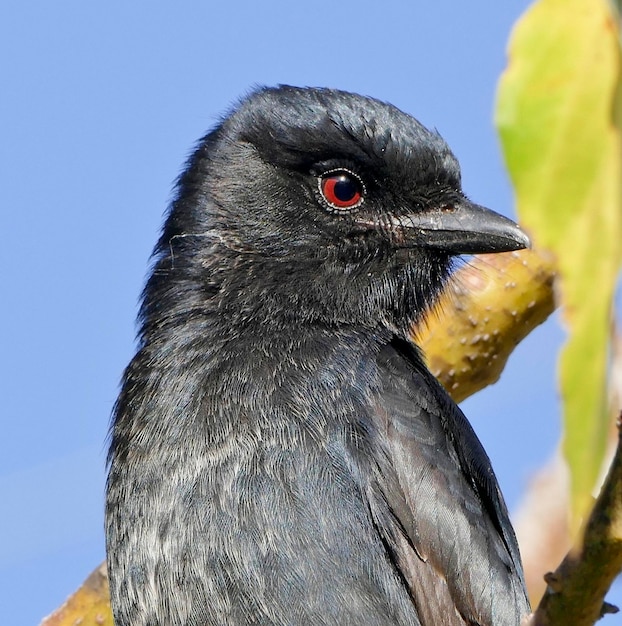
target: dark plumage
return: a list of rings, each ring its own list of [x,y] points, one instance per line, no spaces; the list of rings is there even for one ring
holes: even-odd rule
[[[389,104],[340,91],[283,87],[256,91],[200,142],[183,175],[154,256],[154,267],[143,294],[139,349],[125,373],[114,415],[107,496],[106,529],[112,602],[117,626],[204,626],[208,624],[481,625],[516,626],[529,610],[516,540],[489,459],[464,416],[425,367],[408,331],[433,304],[446,282],[453,254],[515,250],[528,244],[526,236],[509,220],[469,202],[461,192],[459,165],[442,138]]]

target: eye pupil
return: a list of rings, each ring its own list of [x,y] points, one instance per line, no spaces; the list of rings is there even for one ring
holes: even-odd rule
[[[320,180],[320,190],[325,200],[332,206],[339,209],[345,209],[352,208],[359,204],[363,196],[363,186],[360,180],[353,173],[343,172],[332,172],[325,175]]]
[[[355,183],[344,176],[340,176],[334,186],[334,193],[337,199],[343,202],[350,202],[358,193],[357,185]]]

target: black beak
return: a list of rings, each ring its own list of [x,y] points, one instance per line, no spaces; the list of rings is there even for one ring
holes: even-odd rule
[[[465,200],[461,200],[448,206],[399,216],[396,221],[406,241],[418,246],[438,249],[454,255],[488,253],[512,251],[530,247],[530,240],[517,224],[507,218],[488,209]]]

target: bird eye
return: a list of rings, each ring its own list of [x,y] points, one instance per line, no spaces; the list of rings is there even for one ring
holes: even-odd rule
[[[326,202],[333,208],[339,210],[352,209],[358,206],[362,202],[364,194],[364,187],[362,181],[354,174],[346,170],[334,170],[324,174],[319,179],[319,186],[320,192]]]

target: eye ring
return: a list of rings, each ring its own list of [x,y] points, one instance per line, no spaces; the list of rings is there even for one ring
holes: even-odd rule
[[[361,178],[353,172],[343,168],[326,171],[318,178],[318,189],[323,201],[331,211],[343,213],[351,211],[359,207],[364,200],[366,190]]]

